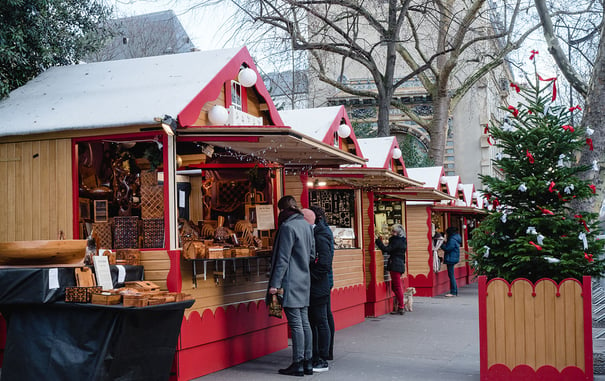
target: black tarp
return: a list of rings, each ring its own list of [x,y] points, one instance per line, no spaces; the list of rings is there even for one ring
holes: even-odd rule
[[[87,304],[76,304],[60,302],[49,304],[0,306],[1,311],[8,321],[7,338],[2,371],[0,375],[0,381],[57,380],[65,381],[98,380],[143,381],[168,380],[185,309],[193,305],[193,300],[139,308],[118,306],[102,306]]]
[[[65,287],[76,286],[74,267],[59,267],[57,268],[6,268],[0,269],[0,305],[50,303],[65,300]],[[125,265],[125,281],[136,281],[144,279],[143,266],[137,266]],[[118,283],[118,266],[112,265],[110,269],[114,288],[122,287],[124,283]],[[52,272],[56,272],[56,282],[49,282]]]

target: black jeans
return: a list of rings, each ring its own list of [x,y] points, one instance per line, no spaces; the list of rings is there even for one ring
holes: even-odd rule
[[[314,360],[321,358],[325,360],[328,358],[331,338],[331,334],[328,319],[328,312],[329,304],[327,303],[309,306],[309,320],[313,334],[313,356]]]

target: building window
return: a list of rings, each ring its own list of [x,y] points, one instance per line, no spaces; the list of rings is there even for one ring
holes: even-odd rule
[[[236,109],[241,111],[242,109],[242,97],[241,86],[239,82],[235,81],[231,81],[231,106],[232,106]]]

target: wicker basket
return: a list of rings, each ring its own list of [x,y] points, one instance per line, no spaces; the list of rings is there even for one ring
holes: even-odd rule
[[[140,173],[140,181],[141,187],[150,186],[154,186],[158,184],[157,173],[156,171],[145,171]]]
[[[114,249],[133,248],[138,248],[138,217],[134,216],[123,216],[119,217],[114,217],[113,247]]]
[[[154,218],[152,219],[143,219],[143,248],[164,248],[164,218]]]
[[[157,186],[145,186],[141,187],[141,216],[143,219],[162,218],[164,217],[164,209],[163,186],[155,185]]]
[[[98,248],[112,249],[113,247],[112,230],[111,223],[107,222],[102,223],[93,223],[93,231],[97,239],[97,244]]]

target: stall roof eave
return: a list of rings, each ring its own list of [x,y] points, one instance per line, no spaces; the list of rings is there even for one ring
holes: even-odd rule
[[[388,194],[388,195],[410,201],[439,201],[446,200],[453,201],[457,199],[449,195],[433,188],[425,187],[409,187],[400,191],[394,192],[384,192]]]
[[[432,209],[435,211],[440,211],[453,213],[460,214],[475,214],[484,215],[488,213],[487,210],[478,208],[477,207],[459,206],[436,205]]]
[[[378,168],[341,168],[332,169],[326,168],[320,168],[312,170],[308,175],[318,177],[327,177],[342,184],[360,188],[372,188],[376,191],[393,190],[399,190],[407,187],[424,185],[422,183],[386,169]]]
[[[179,137],[195,138],[196,141],[219,146],[232,151],[260,159],[278,163],[291,167],[303,166],[324,167],[336,166],[344,164],[350,164],[365,165],[365,159],[326,144],[294,130],[286,126],[205,126],[203,127],[192,127],[178,131]]]

